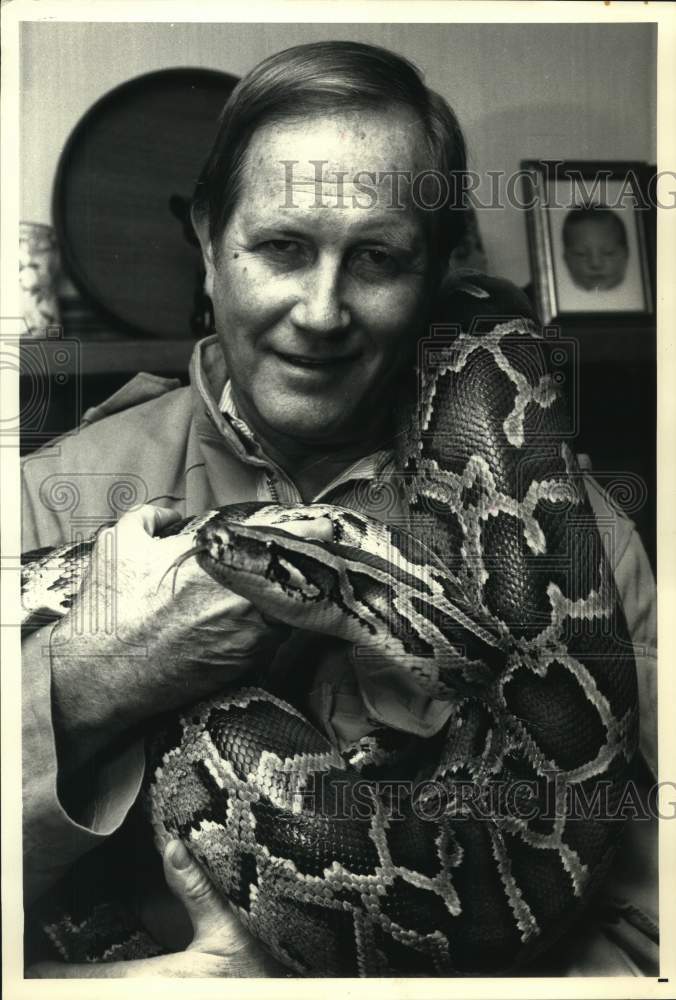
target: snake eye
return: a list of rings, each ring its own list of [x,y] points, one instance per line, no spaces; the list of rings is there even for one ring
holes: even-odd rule
[[[300,596],[302,600],[312,600],[320,596],[321,592],[317,586],[308,580],[307,576],[294,564],[279,554],[275,546],[271,551],[271,562],[267,577],[279,583],[286,593],[292,593]]]

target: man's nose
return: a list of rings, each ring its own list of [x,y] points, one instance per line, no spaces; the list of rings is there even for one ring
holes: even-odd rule
[[[346,330],[350,323],[350,311],[343,295],[342,269],[339,261],[332,259],[318,262],[302,276],[298,299],[291,310],[290,317],[295,325],[306,330],[320,334],[332,334]]]

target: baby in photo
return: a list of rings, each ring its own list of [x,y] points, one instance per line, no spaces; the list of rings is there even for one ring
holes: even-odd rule
[[[600,205],[573,208],[566,216],[562,227],[563,255],[571,280],[577,288],[589,291],[606,291],[617,287],[624,281],[629,254],[626,227],[618,213]]]

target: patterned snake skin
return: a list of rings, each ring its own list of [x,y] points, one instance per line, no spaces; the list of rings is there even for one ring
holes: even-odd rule
[[[343,508],[318,504],[297,508],[255,503],[212,511],[179,525],[181,531],[194,533],[196,558],[207,573],[289,625],[346,640],[358,670],[393,669],[414,679],[418,687],[448,705],[449,717],[440,734],[428,740],[381,730],[340,752],[292,704],[260,686],[239,689],[190,709],[153,744],[154,772],[146,796],[158,846],[179,835],[245,924],[291,972],[305,976],[498,975],[517,971],[555,940],[578,915],[608,870],[623,825],[583,806],[600,801],[612,814],[625,788],[637,742],[637,695],[634,663],[612,578],[574,458],[562,435],[564,412],[549,370],[551,346],[530,321],[493,318],[469,329],[437,331],[422,347],[417,411],[399,436],[398,475],[380,484],[388,492],[388,525]],[[64,615],[90,542],[27,556],[23,600],[28,614]],[[65,957],[118,958],[144,952],[137,936],[136,952],[87,943],[87,923],[60,920],[47,929]],[[333,523],[333,543],[296,538],[283,530],[285,520],[325,516]]]

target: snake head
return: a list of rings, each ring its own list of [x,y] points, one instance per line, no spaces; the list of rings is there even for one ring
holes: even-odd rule
[[[326,593],[319,584],[318,574],[326,573],[325,556],[321,543],[313,539],[300,538],[279,528],[268,526],[257,526],[221,521],[211,521],[196,533],[197,562],[213,579],[249,600],[263,611],[291,625],[297,625],[301,615],[304,626],[308,627],[306,615],[308,603],[321,602]]]

